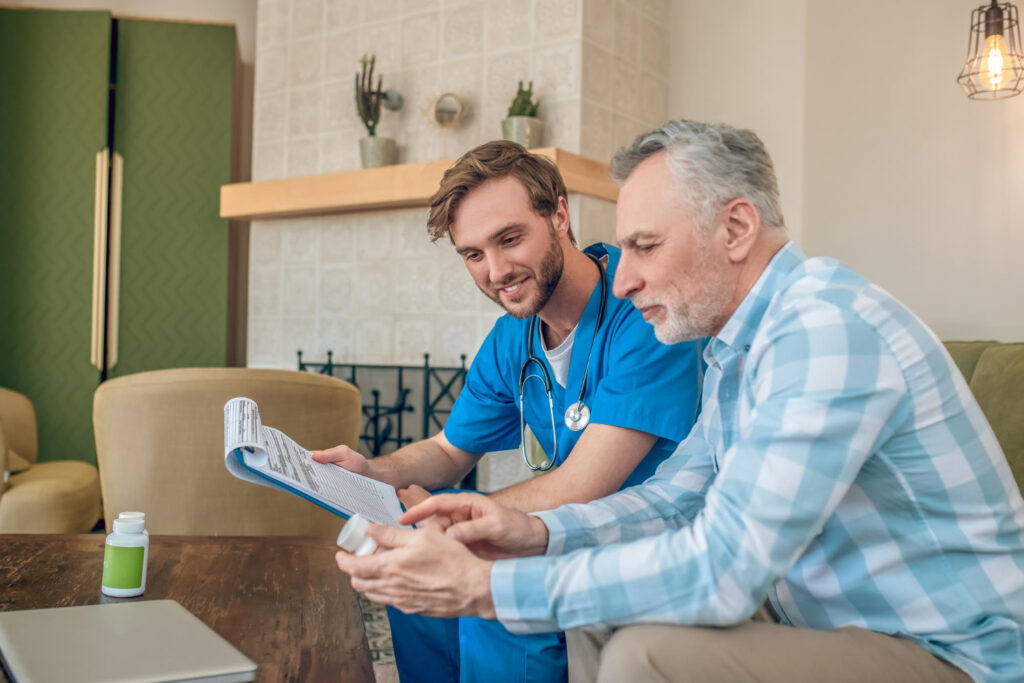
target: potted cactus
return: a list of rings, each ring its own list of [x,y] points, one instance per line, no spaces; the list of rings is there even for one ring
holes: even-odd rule
[[[514,141],[528,148],[534,148],[540,145],[544,122],[537,117],[539,102],[533,99],[533,85],[531,80],[527,88],[523,88],[523,82],[519,80],[517,94],[508,110],[507,117],[502,122],[502,137],[506,140]]]
[[[387,108],[393,108],[388,106],[387,98],[389,93],[382,90],[382,76],[378,76],[376,88],[373,87],[373,75],[375,64],[375,54],[363,55],[360,60],[362,72],[355,75],[355,97],[358,113],[369,134],[359,140],[360,155],[363,168],[367,168],[390,165],[395,163],[397,152],[396,144],[393,138],[376,136],[376,128],[379,121],[382,103]]]

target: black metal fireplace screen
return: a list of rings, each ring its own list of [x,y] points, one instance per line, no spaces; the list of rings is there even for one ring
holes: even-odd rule
[[[460,366],[435,366],[430,364],[430,355],[425,353],[423,365],[386,365],[334,362],[332,351],[328,350],[326,361],[309,362],[303,359],[303,352],[298,350],[298,370],[339,377],[355,385],[361,391],[363,421],[360,436],[360,451],[371,458],[391,452],[415,440],[427,438],[443,428],[452,407],[463,386],[466,373],[465,355],[461,356]],[[463,489],[475,486],[475,469],[462,482]]]

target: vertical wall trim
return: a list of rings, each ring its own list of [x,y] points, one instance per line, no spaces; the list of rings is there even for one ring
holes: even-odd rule
[[[226,366],[231,367],[245,367],[247,358],[248,289],[249,243],[250,225],[248,221],[229,221],[228,280],[226,352]],[[236,38],[233,92],[231,171],[232,182],[239,182],[250,179],[243,163],[243,122],[248,104],[243,100],[245,71]]]

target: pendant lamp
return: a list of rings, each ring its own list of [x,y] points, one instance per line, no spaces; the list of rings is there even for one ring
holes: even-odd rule
[[[991,100],[1008,98],[1020,94],[1024,87],[1024,61],[1021,54],[1021,44],[1017,8],[1011,3],[998,3],[993,0],[990,5],[983,5],[972,12],[970,36],[966,61],[957,81],[969,98],[976,100]]]

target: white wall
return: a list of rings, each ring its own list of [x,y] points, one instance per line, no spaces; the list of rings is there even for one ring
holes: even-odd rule
[[[871,1],[852,3],[808,3],[804,241],[809,253],[837,256],[900,298],[944,339],[1024,340],[1024,273],[1019,260],[1024,248],[1024,96],[993,102],[969,101],[955,83],[966,53],[971,3],[927,0]]]
[[[671,33],[669,103],[669,117],[721,122],[755,130],[765,143],[776,167],[785,219],[791,235],[799,244],[803,233],[804,129],[804,50],[807,0],[675,0],[672,5],[670,24]]]
[[[997,102],[971,102],[954,83],[964,59],[972,4],[949,0],[864,0],[854,3],[795,0],[675,0],[672,13],[670,115],[722,121],[751,128],[761,134],[776,161],[785,213],[792,233],[809,254],[838,257],[904,301],[944,339],[1024,340],[1024,271],[1018,264],[1024,241],[1024,96]]]

